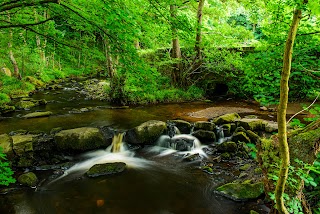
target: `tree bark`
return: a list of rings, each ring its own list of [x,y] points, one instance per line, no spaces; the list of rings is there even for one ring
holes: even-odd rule
[[[172,52],[171,56],[174,60],[178,61],[173,64],[173,68],[172,77],[174,84],[178,84],[180,80],[181,64],[181,51],[179,41],[177,28],[175,27],[175,23],[172,21],[176,19],[177,11],[177,6],[175,5],[170,5],[170,10],[171,20],[172,39]]]
[[[281,75],[280,90],[280,101],[278,109],[277,119],[278,125],[278,135],[280,155],[281,163],[278,182],[277,183],[275,191],[276,206],[278,211],[282,214],[289,214],[284,204],[283,195],[288,175],[288,171],[290,160],[289,149],[287,139],[286,118],[286,114],[288,99],[289,84],[288,83],[290,74],[292,58],[293,47],[297,32],[300,21],[302,17],[302,13],[300,9],[295,9],[293,15],[292,23],[290,28],[286,42],[283,60],[283,67]]]
[[[107,41],[107,39],[104,39],[105,53],[106,61],[106,65],[108,72],[109,77],[111,80],[112,83],[112,80],[115,74],[115,70],[114,70],[112,57],[110,53],[110,46]]]
[[[8,46],[9,54],[9,58],[14,68],[14,71],[13,76],[19,79],[21,79],[21,74],[20,74],[18,65],[13,53],[12,47],[13,37],[13,32],[11,28],[9,31],[9,39]],[[8,20],[10,23],[10,17],[9,13],[7,13]]]
[[[200,45],[202,40],[202,32],[201,27],[202,29],[202,23],[203,9],[205,0],[199,0],[198,8],[197,13],[197,21],[196,38],[195,48],[196,54],[196,60],[197,58],[200,62],[202,59],[201,49]]]

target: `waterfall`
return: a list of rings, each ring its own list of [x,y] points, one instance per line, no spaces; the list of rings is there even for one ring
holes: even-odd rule
[[[224,135],[224,131],[222,127],[223,126],[216,126],[217,133],[218,141],[219,144],[223,143],[225,140]]]
[[[125,146],[122,141],[123,139],[124,133],[118,133],[116,134],[115,134],[112,140],[112,144],[107,149],[107,151],[114,153],[122,152],[126,150]]]

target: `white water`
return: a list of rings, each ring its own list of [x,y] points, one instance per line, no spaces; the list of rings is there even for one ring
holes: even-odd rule
[[[157,152],[159,157],[166,156],[171,154],[186,155],[190,155],[198,153],[201,157],[207,157],[206,153],[202,149],[208,146],[201,145],[201,142],[195,137],[191,135],[185,134],[178,134],[171,138],[167,135],[163,135],[157,140],[156,145],[158,145],[153,147],[148,151],[153,152]],[[188,146],[188,151],[178,151],[177,149],[177,145],[176,141],[180,139],[187,141],[192,142],[192,146]]]

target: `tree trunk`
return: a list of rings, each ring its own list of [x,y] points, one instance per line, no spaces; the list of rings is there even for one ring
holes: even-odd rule
[[[201,27],[202,29],[202,23],[203,9],[205,0],[199,0],[198,8],[197,13],[197,21],[196,38],[195,48],[196,54],[196,60],[197,58],[200,62],[202,60],[201,47],[200,47],[202,39],[202,32]]]
[[[106,65],[108,72],[109,77],[111,80],[111,82],[115,74],[115,70],[114,70],[112,57],[110,53],[110,46],[107,41],[108,40],[104,39],[105,53],[106,61]]]
[[[13,53],[12,47],[13,37],[13,33],[12,29],[9,29],[9,43],[8,41],[9,56],[10,60],[14,68],[14,74],[13,74],[15,78],[21,79],[21,74],[20,74],[18,65]],[[9,13],[7,13],[8,20],[10,23],[10,17]]]
[[[178,84],[180,80],[181,64],[181,53],[178,35],[177,30],[173,21],[174,20],[176,19],[177,10],[177,6],[175,5],[170,5],[171,24],[172,36],[172,52],[171,57],[176,61],[173,65],[172,79],[174,84]]]
[[[135,40],[134,43],[135,48],[138,50],[140,49],[140,44],[138,40]]]
[[[297,32],[300,21],[302,17],[302,13],[300,9],[296,9],[294,12],[292,22],[289,33],[287,38],[286,43],[283,60],[283,67],[281,75],[280,90],[280,101],[278,109],[277,119],[278,125],[278,137],[280,153],[281,164],[280,168],[279,177],[276,187],[275,192],[276,206],[279,213],[284,214],[288,214],[287,210],[284,203],[283,196],[285,185],[288,175],[288,171],[290,160],[289,149],[287,139],[286,118],[286,114],[288,99],[289,84],[288,83],[290,74],[292,58],[293,47]]]

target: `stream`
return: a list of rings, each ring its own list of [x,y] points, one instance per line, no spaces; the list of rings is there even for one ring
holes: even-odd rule
[[[116,155],[105,150],[94,151],[84,154],[80,154],[72,159],[77,162],[75,171],[72,166],[69,173],[61,175],[54,170],[39,170],[37,174],[41,183],[37,188],[18,188],[14,191],[0,195],[0,213],[37,213],[41,214],[62,213],[111,213],[120,214],[124,213],[189,214],[247,214],[252,210],[267,214],[268,208],[255,200],[243,202],[236,202],[216,194],[213,190],[220,185],[235,180],[239,173],[234,167],[236,163],[223,161],[215,164],[216,172],[212,175],[206,173],[199,169],[199,162],[183,162],[179,153],[164,151],[156,151],[153,146],[146,146],[130,152],[129,156],[126,150]],[[87,126],[91,127],[110,126],[118,130],[124,130],[129,129],[149,120],[158,120],[165,121],[178,118],[192,122],[201,120],[206,121],[206,117],[193,117],[191,113],[211,107],[219,107],[223,112],[230,108],[248,108],[253,111],[240,113],[242,115],[255,114],[262,118],[274,119],[274,115],[268,112],[264,113],[259,112],[259,107],[247,103],[234,101],[200,102],[136,106],[125,108],[112,105],[104,101],[86,99],[81,90],[81,83],[73,82],[68,82],[61,85],[61,89],[49,91],[43,90],[36,93],[31,97],[35,99],[46,99],[49,104],[26,110],[22,110],[3,115],[0,121],[0,134],[7,133],[20,129],[31,131],[40,130],[48,133],[53,128],[60,127],[67,129]],[[127,163],[128,167],[123,173],[110,176],[103,176],[92,178],[84,176],[81,167],[87,168],[100,161],[105,162],[123,161]],[[50,111],[54,113],[50,117],[26,119],[21,117],[26,114],[35,111]],[[80,114],[79,110],[84,108],[88,109]]]

